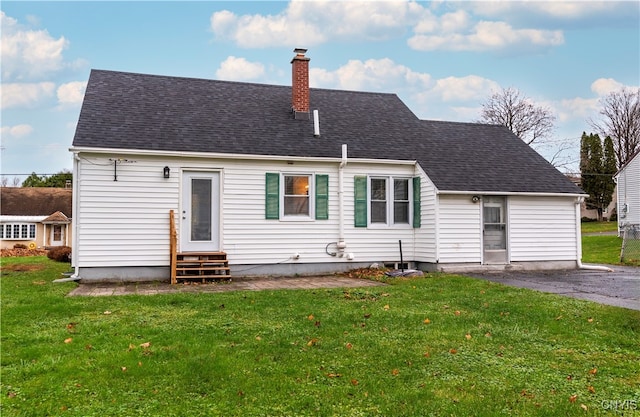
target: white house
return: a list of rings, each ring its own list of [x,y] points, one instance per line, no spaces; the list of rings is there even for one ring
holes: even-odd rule
[[[225,253],[232,275],[283,274],[320,274],[380,263],[397,265],[401,241],[404,261],[423,270],[497,267],[545,268],[574,268],[580,259],[580,201],[584,192],[503,126],[419,120],[396,95],[309,88],[306,50],[297,50],[292,62],[292,87],[92,70],[71,151],[74,155],[74,248],[72,264],[83,281],[168,279],[170,263],[169,212],[174,210],[178,254]]]
[[[617,185],[618,217],[618,227],[619,235],[625,227],[635,225],[640,231],[640,150],[622,167],[614,177]]]

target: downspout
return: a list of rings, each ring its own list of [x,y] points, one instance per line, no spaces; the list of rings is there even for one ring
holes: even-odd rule
[[[576,262],[578,269],[599,270],[609,272],[614,272],[614,270],[606,266],[596,265],[588,265],[582,264],[581,257],[582,259],[582,251],[580,215],[580,207],[584,197],[578,197],[575,202],[576,224],[576,237],[577,257]]]
[[[344,168],[347,164],[347,144],[342,144],[342,156],[341,161],[339,165],[338,176],[338,192],[339,214],[339,233],[337,245],[337,248],[340,253],[340,256],[342,256],[347,246],[345,241],[344,222]]]
[[[56,280],[56,282],[75,281],[80,280],[78,262],[78,242],[79,226],[78,228],[79,220],[78,197],[79,195],[80,159],[77,153],[74,152],[74,161],[72,193],[72,264],[75,272],[69,277],[61,280]]]

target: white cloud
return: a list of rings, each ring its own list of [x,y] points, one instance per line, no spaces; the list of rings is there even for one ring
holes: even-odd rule
[[[621,89],[624,85],[621,83],[611,78],[601,78],[594,81],[591,85],[591,90],[599,96],[605,96],[610,93],[617,90]]]
[[[379,40],[404,32],[407,26],[416,23],[426,10],[416,2],[394,1],[375,1],[371,2],[351,1],[306,1],[292,0],[284,11],[276,15],[238,15],[226,10],[214,13],[210,20],[212,30],[217,38],[230,39],[242,47],[255,48],[286,45],[311,46],[326,42],[330,39],[356,39]]]
[[[3,137],[9,137],[18,138],[26,136],[33,132],[33,127],[27,124],[18,124],[20,125],[8,126],[3,126],[0,130]]]
[[[598,105],[598,98],[588,98],[576,97],[576,98],[560,100],[558,103],[553,103],[552,106],[554,108],[560,122],[565,122],[573,120],[584,120],[596,112]]]
[[[260,63],[247,61],[245,58],[240,58],[233,56],[229,56],[226,60],[221,63],[220,67],[216,72],[216,78],[223,80],[232,80],[237,81],[250,80],[254,80],[264,76],[265,72],[264,65]]]
[[[606,16],[611,17],[622,17],[633,9],[637,10],[637,5],[627,1],[557,1],[553,0],[543,1],[538,0],[534,1],[476,1],[463,4],[476,14],[486,16],[502,18],[509,16],[524,19],[532,17],[542,17],[549,19],[567,21]]]
[[[2,84],[1,105],[1,109],[20,107],[33,107],[41,101],[48,98],[52,97],[55,89],[55,84],[52,82],[41,82],[39,83],[16,83]]]
[[[64,84],[58,87],[57,94],[58,102],[63,105],[67,105],[69,104],[73,105],[82,103],[84,97],[84,93],[86,89],[87,83],[86,81],[77,81]]]
[[[419,33],[408,39],[407,43],[411,48],[422,51],[443,50],[472,51],[482,51],[499,50],[531,47],[542,48],[560,45],[564,43],[564,37],[561,31],[555,31],[532,29],[516,29],[504,22],[497,22],[483,21],[478,23],[466,33],[444,31],[440,34],[429,34]]]
[[[436,96],[445,102],[471,102],[485,99],[490,96],[491,92],[500,88],[497,82],[475,75],[470,75],[463,77],[448,77],[437,80],[434,87],[428,93],[429,96]]]
[[[1,44],[2,75],[3,79],[16,80],[24,80],[35,79],[51,72],[59,70],[64,67],[64,62],[62,52],[68,45],[68,41],[63,37],[56,39],[45,30],[30,30],[22,28],[16,19],[6,16],[5,12],[0,12],[0,21],[3,30]]]
[[[390,58],[372,59],[364,61],[356,60],[351,60],[346,64],[334,71],[314,68],[310,69],[310,83],[312,87],[325,87],[351,90],[372,91],[370,90],[392,92],[405,88],[427,88],[432,77],[428,74],[416,72],[405,66],[394,62]]]

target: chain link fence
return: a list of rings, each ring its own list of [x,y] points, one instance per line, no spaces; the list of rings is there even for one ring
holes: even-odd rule
[[[620,258],[621,262],[636,262],[640,261],[640,224],[627,224],[621,226],[621,229],[623,240]]]

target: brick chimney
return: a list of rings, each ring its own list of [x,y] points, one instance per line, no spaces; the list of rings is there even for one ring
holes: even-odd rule
[[[295,118],[309,119],[310,104],[309,81],[309,58],[305,56],[307,49],[297,48],[293,50],[296,54],[291,62],[292,66],[292,108]]]

